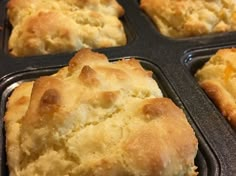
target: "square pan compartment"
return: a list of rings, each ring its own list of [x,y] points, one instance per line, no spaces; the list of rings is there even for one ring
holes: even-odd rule
[[[198,49],[188,52],[184,58],[183,57],[183,62],[185,66],[186,66],[193,78],[196,82],[197,85],[198,83],[194,75],[198,69],[202,68],[203,66],[210,58],[212,56],[220,49],[231,48],[235,48],[236,46],[236,45],[232,45],[228,46],[225,46],[209,48]],[[214,109],[216,111],[219,113],[221,118],[229,124],[229,123],[226,119],[222,114],[218,108],[214,103],[208,96],[202,88],[198,85],[200,90],[202,90],[201,93],[205,95],[205,96],[209,101]]]
[[[0,47],[0,53],[1,51],[9,57],[16,58],[16,57],[19,58],[22,56],[13,56],[9,53],[8,46],[8,41],[10,37],[12,29],[12,26],[8,18],[7,13],[7,8],[6,6],[8,1],[7,0],[4,0],[0,1],[0,27],[2,27],[2,29],[0,29],[0,42],[1,40]],[[137,34],[135,33],[137,33],[134,26],[132,26],[129,16],[126,14],[128,14],[128,10],[125,5],[126,4],[125,0],[117,0],[117,1],[124,9],[125,10],[125,14],[120,18],[119,18],[123,25],[127,40],[127,41],[126,45],[122,46],[107,47],[107,48],[111,48],[124,47],[131,44],[135,39]],[[34,55],[33,56],[29,56],[29,57],[40,56],[38,55]],[[55,53],[58,54],[64,54],[62,53]],[[64,52],[67,53],[72,53],[70,52]],[[50,55],[55,55],[53,54],[47,54]],[[27,59],[28,57],[28,56],[24,58]],[[96,48],[99,49],[103,49],[101,48]]]
[[[186,52],[185,56],[182,59],[182,63],[185,65],[192,75],[194,75],[198,69],[202,67],[210,58],[212,56],[219,50],[222,49],[232,48],[236,48],[236,44],[232,44],[230,45],[226,45],[209,47],[201,48],[191,49],[187,51]]]
[[[220,167],[217,156],[214,153],[210,148],[207,143],[207,142],[199,131],[193,123],[190,116],[184,108],[180,100],[175,93],[160,69],[160,68],[147,61],[145,58],[141,58],[135,57],[138,59],[145,69],[153,71],[153,77],[157,82],[165,97],[169,97],[175,104],[184,110],[187,118],[190,124],[194,130],[198,139],[199,147],[197,155],[195,159],[195,162],[198,167],[199,176],[211,176],[220,175]],[[50,68],[42,68],[37,70],[20,72],[14,73],[6,76],[2,82],[0,82],[0,90],[1,94],[0,107],[0,117],[1,115],[0,127],[2,132],[0,135],[0,157],[1,155],[0,164],[0,170],[2,176],[9,176],[8,169],[6,163],[5,141],[5,137],[4,124],[3,119],[6,108],[6,103],[8,98],[15,87],[22,82],[33,80],[41,76],[45,75],[49,75],[56,72],[60,67],[52,67]],[[112,59],[113,62],[119,59]],[[125,58],[131,58],[130,56]]]

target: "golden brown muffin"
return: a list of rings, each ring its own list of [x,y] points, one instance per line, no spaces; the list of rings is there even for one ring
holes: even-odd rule
[[[236,49],[220,49],[216,54],[212,56],[208,62],[206,62],[204,66],[196,72],[195,76],[197,79],[200,85],[205,91],[208,95],[213,101],[233,127],[236,128],[236,105],[235,101],[236,97],[236,88],[235,84],[236,78]]]
[[[212,33],[216,33],[223,32],[232,31],[236,30],[236,4],[234,0],[141,0],[140,6],[150,17],[154,22],[160,31],[163,35],[176,38],[183,37],[197,36]]]
[[[76,176],[143,176],[161,175],[165,176],[180,175],[190,176],[197,175],[195,170],[194,159],[197,153],[198,143],[193,130],[188,123],[183,111],[179,108],[168,98],[162,98],[162,94],[156,82],[152,79],[150,71],[145,71],[136,59],[123,60],[113,63],[109,63],[105,55],[92,52],[86,49],[80,51],[73,57],[68,66],[61,69],[54,75],[41,77],[35,81],[23,83],[15,89],[8,102],[5,116],[7,160],[11,176],[30,176],[34,175],[57,176],[65,175]]]
[[[55,53],[76,51],[82,48],[96,48],[120,46],[127,44],[126,37],[122,23],[118,18],[124,14],[123,8],[114,0],[88,0],[84,1],[70,0],[53,0],[49,1],[39,0],[32,0],[28,1],[22,0],[10,0],[8,3],[8,13],[9,19],[13,26],[13,30],[9,39],[8,47],[11,54],[17,56],[26,56]]]

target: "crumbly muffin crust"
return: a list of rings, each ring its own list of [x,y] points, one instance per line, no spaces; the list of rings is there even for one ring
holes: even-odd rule
[[[53,0],[49,1],[41,0],[32,0],[28,1],[22,0],[10,0],[7,6],[9,19],[14,28],[9,39],[8,47],[11,54],[17,56],[27,56],[68,52],[76,51],[82,48],[96,48],[121,46],[126,44],[126,36],[123,25],[119,19],[124,13],[124,9],[114,0],[87,0],[83,1],[71,0]]]
[[[195,76],[197,79],[200,85],[205,91],[207,94],[213,101],[222,113],[232,126],[236,129],[236,105],[235,101],[236,97],[236,88],[235,84],[236,74],[236,49],[234,48],[232,49],[222,49],[218,50],[216,54],[212,56],[208,62],[206,62],[204,66],[196,72]]]
[[[54,175],[86,176],[91,175],[97,176],[120,175],[124,176],[181,175],[197,175],[194,161],[197,151],[197,139],[182,110],[175,105],[170,99],[164,98],[156,82],[151,76],[151,72],[144,70],[136,59],[123,60],[113,63],[109,63],[105,55],[85,50],[80,50],[69,63],[69,66],[61,69],[55,75],[41,77],[33,82],[26,82],[17,87],[9,99],[5,116],[7,160],[11,176]]]
[[[141,0],[140,6],[150,17],[156,25],[160,32],[162,34],[169,37],[178,38],[185,37],[198,36],[213,33],[232,31],[236,31],[236,4],[234,0]]]

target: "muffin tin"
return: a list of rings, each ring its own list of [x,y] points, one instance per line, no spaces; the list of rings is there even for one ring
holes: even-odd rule
[[[197,37],[178,39],[174,39],[166,37],[160,34],[155,26],[147,15],[140,9],[138,0],[118,0],[125,10],[125,15],[121,19],[124,25],[128,41],[127,45],[118,47],[95,49],[97,51],[106,54],[110,61],[115,61],[121,58],[127,58],[134,57],[138,59],[145,68],[152,71],[154,78],[157,82],[165,96],[170,98],[181,108],[185,111],[189,122],[193,128],[199,141],[199,149],[195,162],[198,167],[199,176],[214,175],[227,176],[236,175],[236,134],[234,130],[225,119],[200,87],[194,77],[194,74],[218,49],[236,47],[236,32],[213,34]],[[0,0],[0,91],[1,95],[0,106],[0,114],[1,118],[0,125],[2,132],[0,135],[0,156],[1,154],[0,165],[1,175],[8,176],[8,169],[6,163],[5,143],[4,124],[3,119],[7,98],[18,84],[25,81],[31,80],[43,75],[50,75],[63,66],[65,66],[75,53],[63,53],[51,55],[24,57],[13,57],[8,52],[7,44],[11,29],[6,13],[6,0]]]

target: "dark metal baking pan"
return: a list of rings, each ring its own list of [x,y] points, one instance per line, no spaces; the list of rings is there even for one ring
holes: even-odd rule
[[[139,7],[139,0],[118,0],[125,10],[125,16],[121,18],[125,28],[128,39],[127,45],[120,47],[116,47],[96,49],[96,51],[106,54],[111,62],[124,56],[137,56],[145,68],[152,70],[157,81],[165,96],[169,97],[180,107],[184,110],[191,125],[195,130],[199,143],[199,151],[196,158],[196,164],[199,168],[199,175],[207,175],[234,176],[236,172],[236,134],[222,116],[199,86],[193,76],[194,71],[199,67],[219,48],[236,46],[236,32],[209,35],[198,37],[179,39],[174,39],[166,37],[160,34],[155,26],[150,19]],[[1,115],[0,127],[2,131],[0,138],[0,156],[1,175],[6,176],[8,175],[6,164],[6,160],[4,147],[4,128],[2,118],[4,115],[7,98],[16,85],[23,81],[31,80],[43,75],[47,75],[53,73],[59,68],[67,64],[74,53],[65,53],[46,55],[28,57],[16,59],[9,54],[7,48],[8,40],[11,30],[6,14],[6,8],[7,0],[0,0],[0,92],[1,96],[0,105],[0,117]]]
[[[199,131],[193,123],[188,113],[185,109],[179,98],[175,93],[166,78],[158,67],[149,62],[145,59],[140,57],[139,59],[144,68],[153,72],[153,77],[157,82],[165,97],[171,98],[174,102],[174,103],[185,111],[188,120],[195,132],[199,142],[199,149],[196,157],[195,162],[198,167],[198,171],[200,176],[211,176],[220,175],[220,167],[217,156],[214,153],[209,147],[207,143]],[[52,67],[50,68],[42,68],[37,70],[31,71],[25,71],[13,73],[8,75],[0,84],[1,99],[0,104],[0,114],[1,118],[0,125],[2,132],[0,138],[0,155],[1,157],[0,164],[1,176],[8,176],[8,169],[6,163],[5,140],[5,135],[3,118],[6,110],[6,103],[8,98],[13,90],[17,86],[22,82],[33,80],[41,76],[45,75],[49,75],[56,72],[60,68],[56,67]],[[118,59],[113,59],[111,60],[115,61]]]

